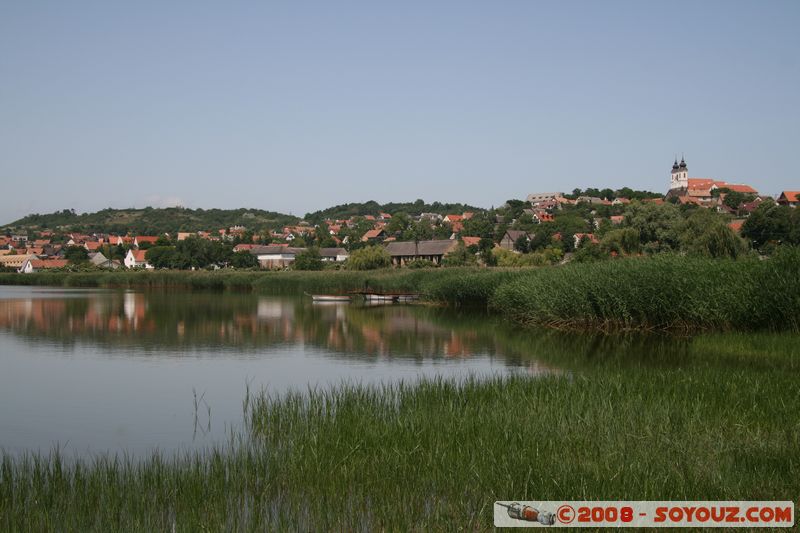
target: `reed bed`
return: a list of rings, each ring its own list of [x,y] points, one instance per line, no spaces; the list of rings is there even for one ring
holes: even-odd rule
[[[206,452],[168,458],[156,454],[143,460],[102,457],[91,460],[68,460],[55,453],[49,456],[3,457],[0,469],[0,529],[27,531],[349,530],[491,530],[494,499],[764,499],[791,499],[800,488],[800,395],[795,394],[799,366],[792,364],[779,367],[737,368],[721,373],[716,366],[669,370],[648,368],[625,372],[612,368],[536,379],[523,376],[456,382],[439,380],[375,387],[345,385],[329,390],[309,390],[276,397],[261,393],[246,396],[244,403],[247,430],[225,446]]]
[[[800,324],[800,250],[790,249],[771,259],[720,260],[672,256],[643,259],[638,258],[589,264],[576,264],[554,269],[539,269],[500,286],[492,295],[489,303],[490,309],[523,324],[579,329],[647,329],[676,331],[754,329],[799,331]]]

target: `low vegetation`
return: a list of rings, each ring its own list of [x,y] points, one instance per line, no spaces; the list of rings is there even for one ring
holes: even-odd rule
[[[611,329],[620,328],[687,330],[710,329],[785,329],[797,331],[800,325],[800,249],[786,248],[769,260],[718,260],[668,255],[649,259],[630,259],[608,262],[570,265],[555,269],[539,269],[500,286],[490,297],[490,308],[521,323],[562,327]]]
[[[686,340],[679,365],[673,349],[641,351],[639,343],[611,338],[580,353],[546,352],[541,363],[556,368],[568,362],[573,371],[536,378],[518,376],[461,382],[437,381],[369,387],[349,385],[276,397],[255,393],[244,400],[246,432],[232,436],[229,445],[202,453],[169,458],[156,454],[142,460],[105,457],[76,461],[59,456],[3,457],[0,467],[0,529],[12,531],[76,530],[93,531],[304,530],[366,531],[389,530],[492,530],[492,502],[497,499],[786,500],[800,491],[800,396],[795,393],[799,367],[797,335],[743,336],[734,334]]]

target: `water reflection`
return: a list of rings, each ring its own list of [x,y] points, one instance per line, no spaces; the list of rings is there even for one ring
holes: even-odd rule
[[[515,347],[497,334],[497,324],[473,313],[458,314],[437,308],[398,305],[368,306],[353,304],[312,304],[308,299],[229,294],[96,291],[72,298],[62,298],[58,292],[51,298],[39,296],[0,299],[0,329],[8,330],[33,342],[44,339],[67,344],[87,341],[98,344],[131,345],[160,349],[158,355],[178,355],[226,351],[250,351],[272,345],[308,345],[324,349],[331,353],[366,358],[400,357],[411,358],[468,358],[475,355],[502,355],[518,359],[526,350],[521,346]]]
[[[477,312],[418,306],[313,305],[308,298],[278,298],[247,294],[44,289],[0,286],[0,405],[13,406],[0,411],[0,451],[48,450],[54,443],[67,443],[79,455],[91,451],[123,451],[138,454],[156,448],[171,451],[225,441],[228,429],[240,422],[245,383],[274,392],[350,382],[369,383],[437,377],[458,379],[470,375],[484,376],[511,372],[542,376],[602,372],[651,372],[658,377],[711,366],[721,376],[730,371],[800,371],[800,336],[796,334],[722,334],[685,338],[651,335],[602,335],[571,332],[531,331]]]

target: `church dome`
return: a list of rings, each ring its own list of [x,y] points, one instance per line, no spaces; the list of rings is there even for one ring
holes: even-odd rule
[[[672,167],[673,170],[678,170],[679,167],[677,159],[675,159],[675,161]]]
[[[684,159],[682,158],[681,162],[679,167],[682,169],[686,169],[687,167],[687,165]]]

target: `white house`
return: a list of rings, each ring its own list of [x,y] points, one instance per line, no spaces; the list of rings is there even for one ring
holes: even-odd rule
[[[295,248],[287,246],[270,245],[264,246],[255,246],[248,251],[257,257],[259,264],[262,268],[275,269],[282,269],[290,265],[295,259],[297,254],[305,250],[304,248]]]
[[[319,252],[323,261],[330,262],[343,262],[349,258],[349,253],[346,249],[342,248],[320,248]]]
[[[124,261],[126,268],[141,268],[152,269],[155,268],[146,261],[146,250],[134,250],[132,249],[128,251]]]

